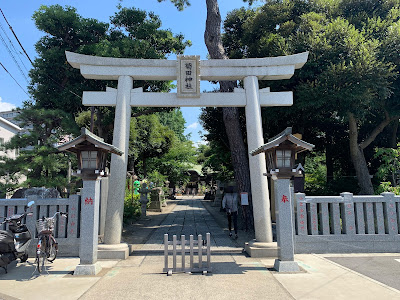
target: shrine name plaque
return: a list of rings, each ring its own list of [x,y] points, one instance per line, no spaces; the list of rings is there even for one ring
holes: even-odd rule
[[[177,96],[182,98],[193,97],[200,97],[200,56],[189,56],[183,55],[177,57],[177,74]]]

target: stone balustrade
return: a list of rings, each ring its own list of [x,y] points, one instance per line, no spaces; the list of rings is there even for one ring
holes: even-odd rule
[[[295,253],[361,253],[384,252],[400,252],[400,196],[396,196],[392,193],[385,193],[373,196],[354,196],[350,193],[343,193],[339,196],[308,196],[298,192],[295,196]]]

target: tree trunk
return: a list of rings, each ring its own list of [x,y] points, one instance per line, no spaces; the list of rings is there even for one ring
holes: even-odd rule
[[[327,140],[326,149],[326,169],[327,175],[326,173],[327,184],[332,183],[334,175],[334,168],[333,151],[334,151],[332,143],[333,141],[332,137],[331,139],[330,137],[328,142]]]
[[[397,148],[397,134],[399,123],[399,121],[397,120],[395,120],[392,125],[391,128],[391,134],[390,147],[393,148]]]
[[[236,180],[239,192],[250,192],[251,190],[250,182],[249,177],[249,165],[248,161],[247,152],[244,144],[238,116],[238,108],[235,109],[223,110],[223,118],[225,126],[225,129],[229,138],[229,142],[230,146],[232,163],[234,167],[235,178]]]
[[[349,122],[349,130],[350,152],[351,157],[356,173],[358,183],[361,189],[360,192],[361,195],[373,195],[374,192],[369,172],[363,151],[363,150],[358,143],[358,131],[357,122],[353,114],[349,112],[348,114]]]
[[[97,134],[98,136],[103,138],[107,141],[106,137],[104,136],[104,132],[102,124],[103,118],[103,114],[100,108],[96,109],[96,113],[97,119],[96,117],[95,125],[97,130]]]
[[[146,160],[146,156],[143,155],[142,158],[143,170],[143,174],[144,178],[147,178],[147,167]]]
[[[246,192],[250,195],[249,200],[251,216],[249,219],[252,220],[252,211],[250,173],[249,169],[248,156],[240,126],[238,107],[223,107],[223,119],[226,132],[228,137],[231,154],[231,158],[235,176],[239,192]],[[204,35],[205,42],[211,59],[228,59],[223,46],[221,38],[221,17],[217,0],[206,0],[207,12],[206,28]],[[236,81],[220,81],[220,92],[232,92],[236,85]]]

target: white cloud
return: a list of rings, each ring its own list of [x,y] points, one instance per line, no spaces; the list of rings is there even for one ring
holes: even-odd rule
[[[196,129],[198,127],[199,123],[197,122],[195,122],[187,126],[187,129]]]
[[[11,103],[3,102],[1,96],[0,98],[0,110],[1,112],[6,111],[10,111],[15,108],[17,107],[15,105]]]
[[[208,143],[208,142],[203,140],[199,140],[199,141],[193,143],[196,148],[197,148],[201,145],[207,145]]]

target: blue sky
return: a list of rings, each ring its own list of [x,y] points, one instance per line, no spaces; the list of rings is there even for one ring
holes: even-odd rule
[[[43,34],[37,30],[31,18],[34,12],[42,5],[48,5],[59,4],[63,6],[67,5],[77,8],[78,13],[85,18],[94,18],[105,22],[109,22],[109,17],[117,11],[118,0],[35,0],[10,0],[1,2],[0,7],[3,11],[8,21],[14,30],[31,59],[35,58],[36,54],[34,45]],[[199,55],[202,60],[207,59],[207,50],[205,46],[203,37],[206,17],[206,9],[205,0],[192,0],[191,6],[180,13],[168,0],[159,4],[156,0],[122,0],[122,6],[131,7],[133,6],[146,11],[152,11],[159,15],[164,29],[171,29],[173,33],[183,33],[186,39],[192,41],[192,46],[185,51],[185,55]],[[21,73],[27,74],[25,67],[29,70],[30,64],[28,60],[18,53],[21,49],[16,42],[3,17],[0,14],[1,36],[6,39],[3,29],[15,46],[17,53],[11,48],[12,53],[21,66],[22,73],[17,67],[2,42],[0,48],[0,61],[21,86],[22,90],[5,70],[0,67],[0,111],[8,110],[22,105],[23,101],[28,99],[26,92],[27,81]],[[202,130],[198,120],[201,108],[181,108],[186,121],[186,134],[191,133],[191,138],[195,143],[201,140],[198,132]],[[226,14],[233,9],[249,5],[241,0],[219,0],[221,14],[224,19]],[[201,81],[201,91],[213,89],[213,85],[207,82]],[[175,59],[172,55],[169,59]]]

